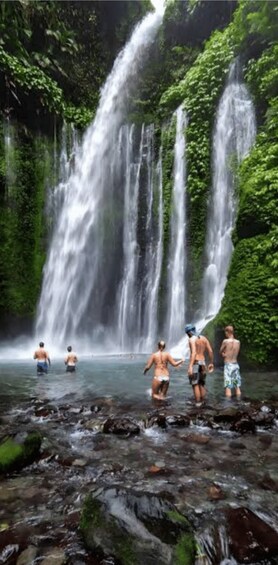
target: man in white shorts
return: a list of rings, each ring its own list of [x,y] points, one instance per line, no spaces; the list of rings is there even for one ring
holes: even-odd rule
[[[225,394],[227,398],[231,398],[233,389],[235,389],[236,396],[240,399],[241,393],[241,381],[240,368],[237,361],[237,357],[239,353],[240,349],[240,341],[234,338],[234,328],[231,324],[225,327],[225,333],[226,339],[223,340],[220,349],[220,353],[224,359],[224,382]]]

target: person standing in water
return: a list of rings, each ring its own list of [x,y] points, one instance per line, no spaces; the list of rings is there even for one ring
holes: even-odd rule
[[[72,346],[68,346],[67,348],[68,354],[65,358],[65,363],[67,367],[66,370],[68,372],[75,372],[76,366],[76,364],[78,360],[76,355],[72,350]]]
[[[168,362],[174,367],[178,367],[183,363],[184,359],[182,359],[175,361],[169,353],[165,351],[166,343],[162,340],[158,342],[158,351],[152,354],[149,359],[144,369],[144,376],[150,368],[154,365],[154,375],[152,385],[152,398],[159,400],[164,400],[166,396],[168,390],[170,377],[169,378]]]
[[[33,358],[38,360],[37,361],[37,374],[43,374],[43,373],[47,374],[48,370],[48,365],[50,366],[51,363],[50,360],[48,352],[45,350],[43,341],[39,343],[39,347],[35,352]]]
[[[191,324],[185,325],[185,331],[189,338],[190,357],[188,371],[189,382],[192,386],[196,404],[199,407],[205,399],[206,393],[205,383],[206,377],[206,366],[205,355],[208,354],[209,358],[208,372],[212,372],[214,370],[213,357],[213,351],[209,340],[204,336],[197,334],[195,326]]]
[[[231,325],[227,325],[224,330],[226,339],[223,340],[220,349],[220,353],[224,359],[224,382],[225,394],[227,398],[231,398],[233,389],[235,389],[235,392],[238,399],[241,395],[241,381],[240,368],[238,364],[237,359],[240,349],[240,341],[234,338],[234,327]]]

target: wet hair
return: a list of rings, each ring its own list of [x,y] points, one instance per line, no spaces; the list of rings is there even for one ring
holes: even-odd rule
[[[44,347],[44,342],[40,342],[39,345],[40,347]]]
[[[224,329],[225,333],[227,331],[229,333],[234,333],[234,327],[231,325],[227,325]]]
[[[67,349],[68,352],[71,352],[72,350],[72,346],[68,346]]]
[[[158,348],[161,349],[165,349],[166,345],[165,341],[161,340],[158,342]]]

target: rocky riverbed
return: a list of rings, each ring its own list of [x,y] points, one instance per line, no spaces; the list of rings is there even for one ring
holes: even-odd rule
[[[278,545],[277,493],[278,489],[277,460],[277,425],[278,401],[260,402],[243,401],[238,404],[223,405],[215,403],[199,408],[188,402],[183,411],[177,411],[170,401],[148,405],[144,402],[131,403],[107,397],[96,397],[92,403],[66,402],[54,403],[48,399],[34,397],[1,414],[1,443],[8,438],[16,438],[19,433],[40,433],[41,446],[32,463],[18,470],[14,468],[2,473],[0,484],[0,563],[22,565],[41,563],[45,565],[75,564],[107,564],[154,563],[147,554],[138,550],[135,558],[129,545],[129,552],[107,542],[107,520],[113,530],[117,527],[123,539],[131,529],[141,548],[147,545],[146,539],[150,539],[151,555],[154,550],[160,557],[158,563],[232,564],[237,563],[277,563]],[[89,500],[97,497],[106,518],[98,522],[97,536],[87,522],[84,530],[84,516]],[[177,551],[182,528],[177,516],[187,524],[186,531],[192,534],[190,549]],[[162,507],[174,515],[176,536],[169,537],[169,515],[161,521]],[[115,500],[123,516],[129,515],[126,523],[115,509]],[[161,508],[151,517],[151,508]],[[159,527],[149,525],[159,518]]]

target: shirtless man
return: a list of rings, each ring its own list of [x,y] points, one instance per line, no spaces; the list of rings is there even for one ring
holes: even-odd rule
[[[224,359],[224,381],[225,393],[226,397],[231,398],[233,388],[235,388],[236,397],[240,398],[241,394],[241,380],[240,369],[237,361],[237,357],[239,353],[240,349],[240,341],[234,338],[234,329],[232,325],[227,325],[224,330],[226,338],[222,342],[220,349],[220,353]]]
[[[183,363],[184,359],[178,360],[180,361],[175,361],[169,353],[164,351],[166,345],[164,341],[159,341],[158,346],[158,351],[152,354],[149,359],[144,369],[144,373],[145,375],[154,363],[154,375],[152,385],[152,398],[159,400],[164,400],[166,396],[169,385],[169,371],[167,367],[169,362],[173,367],[178,367]]]
[[[206,376],[206,369],[205,354],[208,353],[209,359],[208,372],[212,372],[214,370],[213,359],[213,351],[209,341],[205,336],[199,335],[197,334],[195,326],[191,324],[185,326],[185,331],[189,338],[190,358],[188,370],[189,381],[192,386],[197,407],[201,406],[206,394],[205,382]]]
[[[72,351],[72,347],[70,346],[67,347],[68,354],[65,358],[65,363],[67,367],[66,371],[69,372],[74,372],[76,368],[76,364],[78,360],[76,354]]]
[[[41,374],[49,372],[48,371],[48,363],[50,367],[50,360],[48,352],[44,349],[44,344],[45,343],[41,342],[39,343],[39,347],[35,352],[33,358],[38,360],[37,361],[37,374]]]

